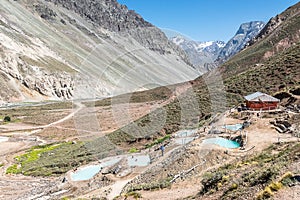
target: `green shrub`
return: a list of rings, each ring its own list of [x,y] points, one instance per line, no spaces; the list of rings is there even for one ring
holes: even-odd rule
[[[142,198],[142,195],[139,193],[132,191],[134,192],[130,192],[125,195],[126,198],[130,196],[136,199]]]
[[[149,144],[145,144],[147,145],[144,147],[149,148],[150,148],[155,145],[163,143],[165,141],[170,139],[171,135],[169,134],[167,134],[167,135],[161,138],[156,139],[155,141]]]
[[[265,189],[258,194],[257,199],[259,200],[269,198],[272,196],[273,196],[273,192],[275,191],[275,192],[281,189],[283,186],[281,182],[273,182],[266,187],[265,188]]]
[[[288,171],[290,172],[286,172],[280,179],[280,181],[281,181],[287,178],[292,178],[294,176],[292,172]]]
[[[10,116],[5,116],[3,120],[5,122],[10,122],[11,120]]]
[[[7,174],[17,174],[21,173],[21,169],[17,167],[19,166],[16,164],[13,165],[7,168],[6,173]]]
[[[284,186],[288,186],[292,184],[293,184],[293,182],[292,177],[294,176],[292,172],[286,172],[280,179],[280,181]]]
[[[278,182],[272,182],[269,186],[272,191],[276,191],[280,190],[283,186],[282,183]]]
[[[223,173],[225,172],[221,172],[217,171],[218,172],[209,173],[205,173],[202,181],[201,182],[203,186],[202,191],[201,189],[200,194],[204,194],[212,190],[214,190],[218,187],[218,183],[222,183],[223,178],[226,174]]]
[[[234,190],[238,188],[238,185],[235,183],[233,183],[230,188],[230,190]]]
[[[135,148],[131,148],[129,151],[129,153],[135,153],[139,152],[139,150]]]
[[[147,190],[146,191],[150,190],[154,190],[166,188],[170,186],[171,186],[170,180],[172,179],[168,178],[167,179],[161,180],[154,182],[142,184],[136,185],[131,187],[128,191],[129,193],[132,192],[143,190]]]
[[[35,173],[33,172],[32,172],[33,174],[27,174],[29,173],[23,170],[26,165],[30,166],[33,162],[38,160],[42,154],[53,150],[59,147],[62,144],[48,144],[50,145],[36,146],[32,147],[28,152],[24,154],[16,157],[15,158],[17,162],[17,164],[14,164],[7,169],[6,173],[9,174],[15,174],[24,173],[24,175],[32,175]],[[19,168],[18,165],[21,165]]]
[[[261,200],[269,198],[274,195],[273,194],[273,193],[270,187],[266,187],[265,189],[258,194],[257,199],[257,200]]]

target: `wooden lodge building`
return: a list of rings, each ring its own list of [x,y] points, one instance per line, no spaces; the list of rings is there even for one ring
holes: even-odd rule
[[[280,100],[269,95],[264,93],[259,92],[255,92],[257,93],[254,93],[244,97],[246,100],[246,105],[248,109],[253,110],[270,110],[277,109],[279,104]]]

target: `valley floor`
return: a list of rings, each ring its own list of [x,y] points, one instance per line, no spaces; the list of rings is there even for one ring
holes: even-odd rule
[[[83,113],[94,112],[103,114],[108,111],[108,107],[97,108],[96,112],[82,104],[76,104],[74,108],[60,110],[58,116],[53,117],[51,123],[38,124],[21,122],[14,122],[0,126],[0,135],[9,139],[0,143],[0,199],[53,199],[67,197],[78,199],[104,198],[111,199],[130,199],[137,195],[143,199],[180,199],[191,197],[202,199],[211,199],[211,196],[196,197],[203,187],[201,181],[204,174],[227,164],[237,162],[246,157],[258,154],[273,144],[293,142],[299,143],[299,139],[290,134],[279,134],[270,123],[280,115],[268,115],[257,117],[255,112],[247,119],[252,123],[249,127],[235,133],[231,132],[224,133],[218,136],[231,138],[241,135],[245,138],[246,144],[244,149],[226,149],[217,145],[201,143],[205,138],[216,137],[217,135],[207,134],[212,126],[208,126],[195,130],[194,139],[189,143],[178,143],[178,139],[184,139],[172,137],[165,142],[166,150],[162,157],[157,145],[142,151],[138,155],[150,155],[152,164],[142,167],[129,167],[123,163],[121,172],[128,171],[124,176],[120,176],[112,174],[99,174],[87,181],[72,181],[70,175],[72,171],[57,177],[47,177],[43,178],[28,176],[6,174],[7,168],[13,164],[16,157],[24,153],[33,146],[57,141],[78,139],[79,135],[49,135],[44,131],[50,128],[55,128],[63,130],[72,130],[69,120],[73,119],[77,113]],[[147,103],[131,104],[133,120],[139,118],[149,112],[155,104]],[[237,116],[229,112],[219,116],[216,124],[219,128],[226,124],[234,124],[243,123],[242,116]],[[299,196],[299,185],[291,188],[285,188],[274,195],[274,199],[297,199],[293,197]],[[111,124],[108,128],[109,120],[114,121],[107,114],[107,127],[103,133],[110,132],[119,126]],[[86,129],[82,138],[91,137],[91,133],[97,133],[97,130]],[[88,166],[94,163],[85,163],[84,166]],[[67,181],[63,182],[64,177],[67,177]],[[296,169],[296,173],[300,173],[299,169]]]

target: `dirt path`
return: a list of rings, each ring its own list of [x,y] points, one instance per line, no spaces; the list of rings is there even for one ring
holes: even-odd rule
[[[110,200],[114,199],[116,196],[120,195],[120,194],[123,189],[129,182],[135,178],[134,176],[133,178],[125,180],[118,181],[114,183],[111,187],[112,189],[108,196],[106,197]]]
[[[72,111],[70,114],[63,118],[59,120],[44,126],[41,126],[41,128],[47,128],[61,123],[69,119],[70,119],[77,113],[82,109],[85,107],[81,102],[77,102],[73,103],[77,106],[77,109]]]
[[[27,124],[13,123],[6,125],[2,125],[1,127],[5,129],[5,130],[1,132],[4,133],[8,134],[14,132],[27,132],[26,136],[27,135],[31,135],[36,133],[46,128],[53,127],[58,124],[62,123],[67,120],[71,119],[74,115],[84,108],[85,106],[79,102],[75,102],[77,103],[73,103],[78,107],[69,114],[63,118],[51,123],[46,125],[36,126],[29,125]]]

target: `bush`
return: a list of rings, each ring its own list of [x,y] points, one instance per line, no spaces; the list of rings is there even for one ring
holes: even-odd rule
[[[238,187],[239,186],[235,183],[233,183],[230,188],[231,192],[232,190],[236,190]]]
[[[289,186],[293,184],[293,182],[292,177],[294,176],[292,172],[287,172],[280,178],[280,182],[285,186]]]
[[[126,198],[130,196],[131,196],[136,199],[142,198],[142,195],[140,193],[134,192],[130,192],[125,195]]]
[[[6,173],[7,174],[17,174],[21,173],[21,169],[19,169],[17,164],[15,164],[7,168]]]
[[[263,191],[258,194],[257,199],[257,200],[261,200],[269,198],[274,195],[273,194],[273,193],[270,187],[266,187]]]
[[[279,190],[283,187],[283,184],[280,182],[273,182],[266,187],[265,188],[263,191],[258,194],[257,198],[258,200],[263,199],[269,198],[274,195],[273,194],[274,190],[275,192]]]
[[[170,139],[171,135],[169,134],[167,134],[167,135],[161,138],[156,139],[155,141],[150,144],[146,144],[145,148],[150,148],[155,145],[163,143],[165,141]]]
[[[288,171],[290,172],[287,172],[282,176],[280,180],[282,181],[283,180],[287,178],[292,178],[294,176],[292,172]]]
[[[129,153],[135,153],[139,152],[139,150],[135,148],[131,148],[129,151]]]
[[[283,185],[281,184],[283,183],[277,182],[272,182],[269,186],[272,191],[277,191],[281,189]]]
[[[212,173],[208,173],[204,174],[203,180],[201,182],[203,186],[202,191],[201,189],[200,194],[204,194],[212,190],[217,188],[219,182],[222,181],[225,174],[222,173],[224,172],[214,172]]]
[[[10,122],[11,120],[10,116],[5,116],[4,118],[4,122]]]

